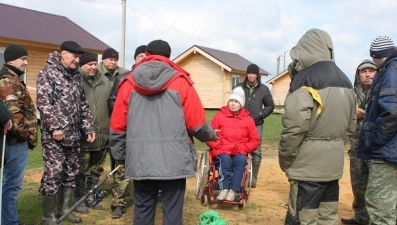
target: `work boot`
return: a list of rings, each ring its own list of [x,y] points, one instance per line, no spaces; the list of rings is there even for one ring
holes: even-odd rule
[[[364,225],[358,222],[354,219],[353,218],[349,219],[342,218],[341,221],[343,224],[359,225]]]
[[[112,214],[112,218],[115,219],[121,218],[124,212],[124,208],[120,206],[116,206],[113,211]]]
[[[252,164],[252,177],[251,186],[249,187],[253,188],[256,188],[258,174],[261,162],[259,161],[260,162],[253,161]]]
[[[43,195],[42,198],[42,202],[43,214],[42,218],[41,225],[58,225],[57,223],[57,219],[55,213],[56,202],[56,198],[53,196],[47,196]]]
[[[85,185],[86,177],[83,175],[77,175],[75,181],[76,187],[74,190],[74,202],[78,202],[85,194]],[[88,209],[85,203],[86,202],[83,202],[79,204],[75,210],[77,212],[82,214],[86,214],[88,213]]]
[[[69,187],[61,186],[58,191],[58,199],[59,199],[58,203],[58,207],[59,215],[61,216],[65,214],[69,211],[70,207],[70,205],[73,193],[73,188]],[[71,212],[65,219],[67,221],[71,223],[80,223],[82,222],[82,218],[78,216],[77,216]]]
[[[103,206],[99,204],[95,204],[96,198],[95,200],[95,196],[97,193],[97,189],[95,189],[92,194],[91,194],[87,197],[86,204],[89,208],[91,208],[95,210],[102,210],[103,208]],[[99,176],[95,175],[91,175],[87,177],[87,191],[93,190],[98,183],[99,179]]]

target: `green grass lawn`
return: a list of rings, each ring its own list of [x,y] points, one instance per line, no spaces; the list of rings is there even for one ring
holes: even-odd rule
[[[40,176],[36,173],[36,178],[32,180],[32,178],[27,179],[26,175],[22,192],[18,195],[18,202],[19,214],[22,221],[36,224],[40,223],[42,212],[41,195],[38,191],[40,183]],[[282,128],[281,121],[281,114],[271,114],[265,121],[263,135],[263,144],[266,145],[277,146],[278,144],[280,133]],[[28,166],[28,173],[34,171],[41,171],[43,164],[41,145],[39,140],[38,146],[29,153]],[[108,193],[111,193],[111,180],[113,179],[108,179],[101,188],[101,190],[106,190]],[[195,142],[197,150],[201,151],[207,148],[205,144],[197,140]],[[207,121],[211,121],[217,110],[207,110]],[[104,204],[110,205],[111,199],[110,194],[104,199]],[[108,168],[111,161],[107,159],[104,167]],[[108,212],[103,214],[103,216],[110,217]],[[83,223],[87,225],[91,223]]]

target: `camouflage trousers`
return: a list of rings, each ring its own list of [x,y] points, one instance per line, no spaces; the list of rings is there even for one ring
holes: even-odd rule
[[[354,197],[353,201],[352,206],[354,213],[353,219],[361,224],[369,224],[369,218],[365,204],[365,194],[367,186],[368,174],[368,169],[365,161],[361,159],[356,156],[356,151],[349,151],[350,165],[350,173],[352,190]]]
[[[372,225],[396,225],[396,216],[397,194],[397,164],[388,163],[382,160],[376,159],[372,160],[365,160],[368,168],[369,173],[366,194],[365,193],[366,206]]]
[[[43,195],[50,196],[55,196],[57,193],[60,186],[75,187],[75,178],[78,173],[79,169],[79,161],[78,159],[79,147],[69,147],[63,146],[58,143],[54,142],[47,143],[43,143],[42,146],[43,155],[44,171],[42,176],[41,183],[39,190]]]
[[[80,164],[79,175],[83,175],[87,176],[94,175],[98,177],[102,175],[104,171],[103,167],[105,162],[106,156],[108,150],[109,149],[105,148],[98,151],[88,151],[80,152],[79,157]]]
[[[129,194],[129,189],[131,184],[131,180],[125,178],[125,168],[123,167],[119,169],[113,174],[113,179],[112,192],[113,198],[111,206],[113,208],[119,206],[124,207],[124,209],[127,205],[126,200],[126,198]]]

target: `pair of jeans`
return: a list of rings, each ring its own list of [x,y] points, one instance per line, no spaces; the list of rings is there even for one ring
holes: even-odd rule
[[[219,178],[218,183],[221,190],[230,189],[236,192],[241,192],[242,183],[246,165],[247,161],[247,156],[239,154],[233,156],[226,154],[221,154],[215,157],[214,161],[218,169],[219,174]]]
[[[2,213],[1,224],[14,225],[18,225],[19,221],[17,205],[17,195],[21,192],[22,188],[23,180],[27,165],[29,150],[28,145],[25,141],[24,143],[19,143],[12,145],[6,146],[5,150],[4,161],[5,164],[3,173],[2,192]]]

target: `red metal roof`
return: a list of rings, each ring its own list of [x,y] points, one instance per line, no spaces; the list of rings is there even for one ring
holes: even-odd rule
[[[99,50],[104,50],[109,47],[109,46],[79,26],[67,18],[63,16],[56,15],[37,11],[0,3],[0,36],[8,38],[32,41],[36,42],[60,45],[63,41],[72,40],[76,42],[84,48]]]

